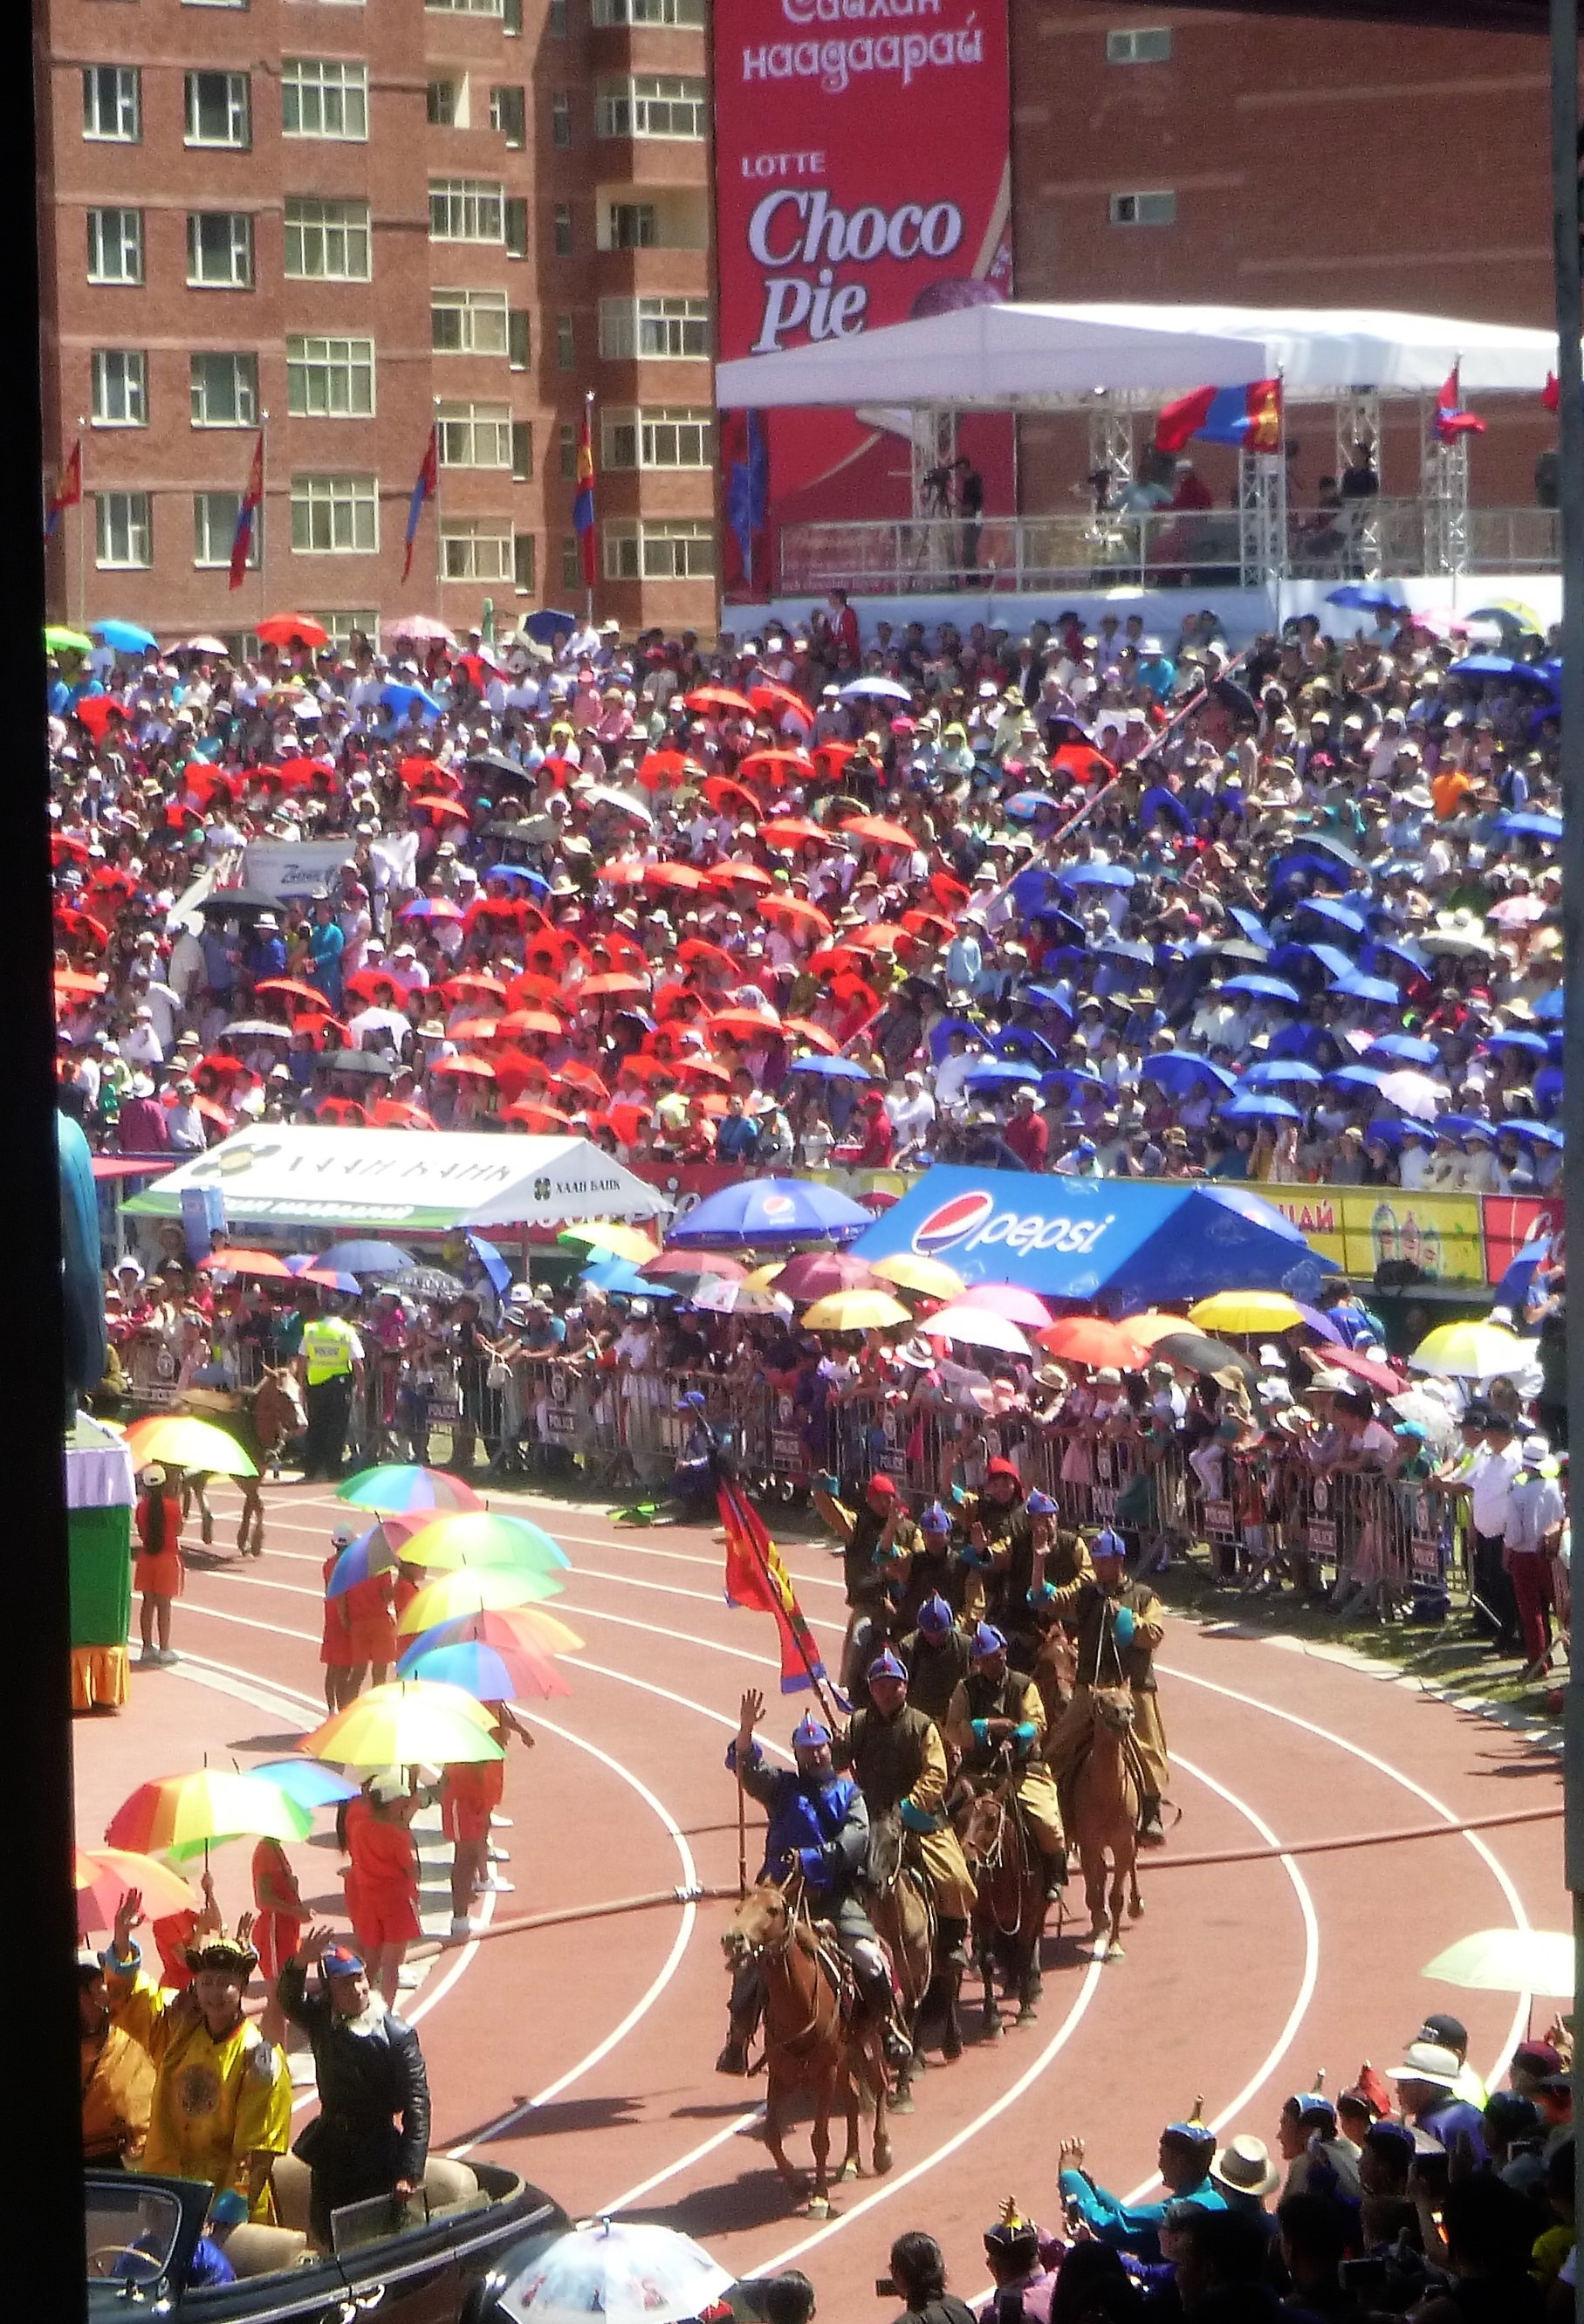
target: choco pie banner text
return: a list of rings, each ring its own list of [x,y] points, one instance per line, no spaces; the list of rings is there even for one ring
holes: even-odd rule
[[[713,35],[720,361],[745,358],[1011,295],[1008,0],[714,0]],[[726,595],[759,596],[772,584],[776,530],[781,522],[899,513],[897,446],[855,417],[824,411],[721,414]],[[974,456],[987,471],[1010,423],[995,415],[977,421]]]

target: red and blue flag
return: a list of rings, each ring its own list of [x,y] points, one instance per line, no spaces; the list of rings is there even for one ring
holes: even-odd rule
[[[63,512],[67,507],[79,504],[82,499],[82,448],[80,436],[75,442],[61,470],[57,487],[48,504],[44,530],[46,540],[52,538],[60,527]]]
[[[1433,423],[1433,433],[1441,445],[1451,445],[1463,436],[1486,433],[1486,422],[1461,406],[1460,367],[1456,363],[1439,392]]]
[[[437,428],[431,425],[425,453],[410,497],[405,531],[405,543],[402,581],[406,581],[410,574],[415,540],[426,503],[437,491]]]
[[[1155,430],[1155,448],[1165,453],[1178,453],[1193,438],[1230,445],[1249,452],[1274,453],[1280,449],[1283,431],[1283,396],[1280,380],[1268,378],[1242,386],[1222,387],[1203,386],[1161,409]]]
[[[233,592],[242,586],[252,549],[256,515],[263,498],[264,438],[261,429],[256,440],[246,486],[240,503],[231,552],[229,570],[229,587]]]
[[[594,586],[596,557],[595,473],[590,421],[586,404],[577,443],[573,522],[579,544],[584,581],[590,590]]]

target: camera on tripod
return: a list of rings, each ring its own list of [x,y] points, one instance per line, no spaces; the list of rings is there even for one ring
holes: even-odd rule
[[[943,463],[926,472],[921,481],[921,492],[924,510],[927,513],[940,516],[949,512],[953,476],[951,465]]]

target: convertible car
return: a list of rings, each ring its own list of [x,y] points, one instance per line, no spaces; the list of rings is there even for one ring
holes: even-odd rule
[[[559,2205],[503,2167],[430,2158],[424,2188],[394,2223],[389,2203],[359,2204],[334,2216],[335,2251],[328,2254],[311,2248],[308,2236],[308,2171],[287,2155],[275,2167],[279,2226],[243,2223],[216,2236],[236,2276],[222,2285],[193,2282],[193,2261],[212,2190],[197,2182],[91,2168],[86,2175],[86,2205],[89,2314],[93,2324],[144,2314],[179,2319],[179,2324],[353,2324],[357,2315],[377,2315],[381,2324],[478,2324],[503,2281],[514,2278],[572,2224]]]

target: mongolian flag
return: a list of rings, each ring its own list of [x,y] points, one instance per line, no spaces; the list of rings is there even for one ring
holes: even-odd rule
[[[593,590],[596,576],[595,471],[589,414],[586,403],[577,441],[573,521],[580,549],[583,576],[586,587]]]
[[[406,581],[410,574],[415,540],[426,503],[437,491],[437,428],[431,426],[424,456],[410,497],[406,526],[402,580]]]
[[[728,588],[741,587],[751,595],[769,587],[767,520],[769,486],[769,455],[764,416],[757,410],[733,410],[721,414],[720,438],[723,503],[727,522],[728,548],[726,582]]]
[[[261,429],[256,440],[246,486],[241,501],[232,547],[229,569],[229,586],[232,592],[242,586],[253,544],[255,518],[263,498],[264,439]]]
[[[44,531],[46,540],[52,538],[59,529],[65,508],[80,504],[82,498],[82,446],[80,437],[74,443],[61,471],[56,490],[48,505]]]
[[[1460,398],[1460,364],[1455,364],[1438,394],[1432,432],[1441,445],[1451,445],[1463,436],[1486,432],[1486,422],[1462,407]]]
[[[1274,453],[1280,449],[1283,429],[1283,393],[1279,379],[1266,379],[1239,387],[1202,387],[1161,409],[1155,430],[1155,448],[1164,453],[1179,453],[1193,438],[1231,445],[1249,452]]]
[[[819,1690],[828,1684],[825,1669],[779,1553],[743,1489],[734,1483],[721,1482],[717,1489],[719,1510],[726,1538],[725,1595],[730,1605],[770,1612],[775,1619],[780,1642],[781,1691]]]

